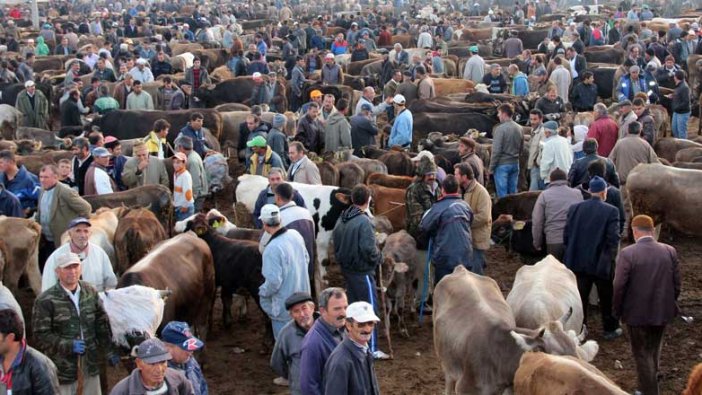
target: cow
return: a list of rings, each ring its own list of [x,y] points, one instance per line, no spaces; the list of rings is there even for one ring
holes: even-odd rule
[[[523,354],[514,378],[514,395],[568,394],[609,395],[625,395],[628,393],[623,391],[600,371],[592,365],[580,359],[569,356],[559,356],[538,352],[528,352]]]
[[[26,88],[23,83],[0,83],[0,104],[6,104],[13,107],[16,105],[17,95]],[[36,82],[36,89],[42,92],[46,97],[49,104],[51,105],[53,96],[53,88],[50,83],[42,82]]]
[[[17,164],[25,166],[28,171],[36,175],[38,175],[44,164],[57,164],[60,159],[71,159],[75,155],[70,151],[49,151],[42,154],[36,154],[21,156],[17,156]]]
[[[262,256],[257,242],[246,240],[233,240],[218,234],[209,224],[205,214],[200,213],[196,215],[194,219],[188,223],[187,230],[191,230],[200,238],[206,242],[212,252],[215,270],[215,285],[222,288],[220,295],[222,302],[222,320],[225,328],[230,328],[232,323],[232,295],[242,289],[246,290],[253,298],[258,306],[261,308],[258,291],[264,280],[262,273]],[[266,333],[272,336],[272,328],[270,324],[270,320],[266,319],[265,323]]]
[[[677,161],[672,164],[673,167],[687,169],[702,170],[702,163],[698,162],[677,162]]]
[[[339,177],[338,186],[345,188],[351,189],[358,184],[363,184],[366,177],[366,173],[362,167],[358,164],[354,162],[343,162],[334,166],[338,171]]]
[[[682,394],[683,395],[697,395],[702,393],[702,363],[698,363],[692,370],[688,379],[686,387]]]
[[[513,219],[518,220],[524,220],[531,219],[532,212],[540,191],[528,191],[506,196],[497,200],[492,208],[492,218],[494,222],[500,215],[505,214],[512,215]]]
[[[148,254],[153,247],[160,242],[167,239],[168,235],[156,216],[152,212],[144,208],[129,209],[125,208],[117,226],[114,238],[114,248],[116,251],[116,260],[115,271],[120,274],[125,272],[135,263]]]
[[[384,174],[388,174],[388,170],[386,165],[382,162],[376,159],[360,158],[352,158],[351,161],[361,167],[364,171],[366,180],[369,174],[375,173]]]
[[[382,215],[387,217],[393,226],[393,230],[397,232],[405,228],[406,215],[405,198],[406,191],[403,189],[388,188],[378,185],[369,185],[373,197],[372,202],[374,215]]]
[[[588,67],[593,73],[595,83],[597,87],[599,97],[604,98],[611,98],[613,94],[613,89],[615,85],[615,74],[620,65],[616,64],[588,64]]]
[[[215,295],[215,273],[212,254],[207,244],[192,233],[188,232],[176,236],[161,243],[120,277],[117,288],[124,288],[134,285],[142,285],[164,290],[172,290],[172,295],[167,299],[164,310],[163,322],[178,321],[185,321],[192,325],[195,331],[202,340],[206,340],[208,331],[212,326],[212,311]],[[163,326],[163,323],[159,328],[159,333]]]
[[[405,189],[410,186],[413,181],[413,177],[405,176],[399,176],[377,173],[372,173],[367,177],[366,181],[368,185],[378,185],[390,188]]]
[[[89,220],[91,225],[90,230],[90,242],[102,248],[109,258],[112,266],[116,268],[117,260],[114,242],[115,236],[118,226],[119,219],[117,217],[121,215],[123,208],[119,207],[114,209],[106,208],[99,208],[90,216]],[[61,245],[70,242],[70,236],[67,230],[61,237]]]
[[[435,85],[435,92],[436,96],[444,96],[455,93],[464,93],[471,90],[475,88],[475,82],[469,80],[450,78],[432,78]]]
[[[686,234],[697,235],[702,229],[701,223],[697,219],[696,209],[698,200],[702,192],[702,172],[696,170],[676,168],[657,164],[640,164],[632,170],[627,178],[627,184],[633,215],[645,214],[651,216],[657,224],[666,224],[675,230]]]
[[[339,170],[336,165],[332,161],[325,160],[317,164],[320,173],[320,177],[323,185],[340,186],[340,174]]]
[[[568,321],[564,323],[564,329],[579,333],[583,328],[583,308],[578,289],[575,274],[550,254],[544,259],[532,266],[527,265],[523,266],[517,271],[512,288],[506,299],[513,312],[515,320],[517,326],[533,329],[537,328],[564,315],[569,309],[573,310]]]
[[[419,99],[412,102],[408,109],[414,114],[421,112],[436,113],[455,113],[476,112],[483,113],[487,115],[494,115],[497,113],[496,106],[491,103],[466,103],[462,101],[455,100],[445,97],[437,97],[432,99]]]
[[[6,104],[0,104],[0,138],[7,140],[14,140],[18,138],[16,132],[23,118],[23,114],[15,108],[13,103],[12,105]]]
[[[679,150],[676,154],[675,157],[675,162],[693,162],[697,158],[702,157],[702,147],[690,147]]]
[[[607,45],[595,46],[586,47],[583,55],[588,63],[622,64],[626,54],[624,50],[619,47],[615,47]]]
[[[496,118],[480,113],[454,113],[450,114],[430,113],[415,113],[413,121],[413,143],[415,144],[422,139],[426,138],[429,133],[435,131],[440,131],[443,133],[451,133],[462,134],[471,128],[475,129],[491,138],[494,126],[498,123]]]
[[[422,276],[422,266],[417,260],[416,240],[404,230],[388,235],[381,251],[384,259],[382,268],[384,277],[382,286],[387,288],[386,294],[388,299],[388,313],[393,314],[397,317],[400,331],[406,338],[410,336],[404,320],[406,297],[412,295],[412,302],[410,306],[414,306],[414,302],[419,300],[417,293],[419,280]]]
[[[488,394],[498,394],[510,389],[522,355],[527,351],[542,350],[551,354],[577,356],[579,346],[575,337],[565,332],[561,321],[567,320],[567,314],[559,320],[550,322],[536,330],[517,327],[512,312],[496,282],[491,278],[470,273],[464,266],[458,265],[452,274],[444,277],[435,287],[433,297],[434,346],[445,376],[445,394],[481,393]],[[590,361],[595,355],[589,347],[585,347],[586,361]]]
[[[0,268],[0,278],[5,286],[9,288],[13,294],[16,294],[20,277],[26,273],[31,287],[37,297],[41,292],[41,276],[38,259],[39,242],[41,235],[41,226],[36,222],[28,219],[12,217],[0,216],[0,254],[5,265]]]
[[[658,156],[667,160],[672,163],[676,161],[676,154],[683,149],[693,147],[702,148],[702,144],[685,139],[669,138],[662,138],[655,142],[653,148],[657,155]]]
[[[254,87],[254,82],[252,78],[248,76],[243,76],[228,80],[223,81],[213,86],[201,87],[198,91],[196,95],[204,104],[207,107],[213,107],[221,104],[230,103],[244,103],[251,98]],[[283,93],[277,92],[278,96]]]
[[[391,150],[383,154],[378,160],[386,164],[388,171],[388,173],[392,175],[403,176],[413,176],[415,173],[415,167],[410,157],[406,152]]]
[[[71,56],[63,55],[50,55],[48,56],[41,56],[35,57],[34,63],[32,65],[32,70],[36,73],[40,73],[47,70],[63,70],[65,61]]]
[[[129,207],[139,207],[148,208],[159,220],[162,226],[170,233],[172,226],[173,209],[172,194],[170,190],[166,187],[161,185],[146,185],[125,191],[101,195],[89,195],[82,197],[91,205],[93,211],[103,207],[115,208],[124,206]]]
[[[72,142],[70,138],[59,138],[54,131],[50,131],[37,128],[27,127],[22,126],[17,129],[15,138],[19,140],[32,140],[41,143],[42,148],[53,149],[70,149]]]
[[[171,125],[167,138],[172,145],[179,132],[190,120],[191,113],[198,112],[204,116],[203,126],[208,129],[215,141],[208,140],[208,145],[217,142],[222,132],[222,118],[218,112],[212,109],[191,109],[189,110],[167,111],[116,110],[112,111],[93,119],[92,126],[98,126],[105,136],[113,136],[121,140],[125,139],[142,138],[152,131],[154,122],[159,119],[166,119]],[[211,146],[213,150],[218,146]],[[65,135],[59,134],[62,139]]]

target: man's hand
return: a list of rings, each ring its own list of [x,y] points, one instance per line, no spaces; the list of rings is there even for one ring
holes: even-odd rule
[[[115,367],[119,364],[120,360],[120,357],[116,354],[109,357],[108,362],[110,366]]]
[[[74,340],[72,349],[74,354],[84,354],[85,352],[86,345],[84,340]]]
[[[138,170],[142,171],[143,170],[147,167],[149,162],[147,156],[147,158],[141,161],[139,161],[137,166]]]

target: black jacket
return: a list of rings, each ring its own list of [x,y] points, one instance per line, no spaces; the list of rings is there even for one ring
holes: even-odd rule
[[[79,191],[79,196],[84,194],[85,175],[88,169],[92,163],[94,159],[91,154],[82,164],[83,165],[78,166],[78,160],[75,156],[73,159],[73,166],[74,180],[78,187]]]
[[[369,350],[363,351],[348,338],[346,338],[336,347],[327,360],[324,371],[324,395],[331,395],[342,394],[347,395],[379,395],[379,387],[373,366],[373,357]]]
[[[59,384],[55,364],[46,356],[32,347],[27,346],[20,364],[14,368],[12,376],[12,391],[13,395],[53,395],[59,393]],[[1,384],[0,388],[5,388]]]
[[[82,126],[81,116],[80,111],[78,107],[76,102],[70,99],[66,99],[61,106],[60,110],[61,120],[61,127],[72,126]]]
[[[685,81],[681,81],[676,87],[674,91],[671,106],[671,108],[674,113],[683,114],[687,113],[691,111],[690,102],[690,89]]]
[[[299,141],[304,145],[307,150],[317,153],[320,153],[323,147],[323,127],[319,119],[312,119],[306,114],[299,120],[297,132],[294,138],[295,141]]]
[[[589,177],[587,169],[590,163],[601,158],[605,163],[605,171],[604,178],[607,183],[618,188],[620,187],[620,181],[614,165],[611,160],[593,153],[588,155],[573,162],[568,174],[568,182],[570,186],[574,188],[582,184],[589,182]]]
[[[592,111],[595,103],[596,103],[598,95],[598,91],[597,87],[594,83],[587,85],[582,82],[579,82],[572,91],[570,100],[575,111]]]
[[[350,119],[352,146],[354,150],[354,155],[362,157],[361,152],[362,147],[375,144],[375,137],[379,132],[371,120],[360,114],[354,116]]]
[[[575,69],[578,75],[578,79],[582,79],[582,74],[586,71],[587,67],[587,63],[586,59],[583,55],[579,54],[576,54],[575,61]]]
[[[381,262],[382,257],[375,240],[375,229],[369,217],[356,206],[352,206],[343,212],[341,218],[335,227],[332,235],[333,239],[336,259],[339,263],[343,272],[367,275],[373,275],[377,266]]]
[[[549,100],[545,95],[536,102],[535,108],[541,110],[544,115],[565,112],[565,105],[562,98],[558,97],[553,101]]]

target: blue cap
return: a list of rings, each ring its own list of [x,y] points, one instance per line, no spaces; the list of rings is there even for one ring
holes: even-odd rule
[[[188,324],[184,322],[176,321],[171,321],[162,329],[161,337],[164,342],[176,345],[186,351],[196,351],[202,348],[204,344],[202,341],[193,336]]]
[[[109,151],[105,148],[101,147],[95,147],[92,152],[93,156],[98,158],[105,157],[110,157],[111,155]]]
[[[372,111],[372,106],[370,104],[366,103],[365,103],[361,105],[361,110],[364,111]]]
[[[598,176],[595,176],[589,180],[589,192],[594,193],[599,193],[605,191],[607,188],[607,184],[604,179]]]
[[[556,131],[558,128],[558,123],[554,121],[548,121],[543,124],[543,125],[545,129],[548,129],[552,131]]]
[[[90,227],[92,225],[91,224],[88,219],[87,219],[83,217],[77,217],[70,221],[68,225],[68,229],[70,229],[78,225],[83,224],[84,224]]]

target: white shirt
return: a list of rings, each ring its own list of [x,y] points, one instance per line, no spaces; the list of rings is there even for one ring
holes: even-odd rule
[[[143,83],[152,82],[155,80],[151,71],[148,67],[144,67],[143,70],[139,70],[139,66],[134,66],[129,72],[135,80],[138,80]]]
[[[543,142],[543,147],[542,156],[540,164],[540,177],[549,183],[550,172],[560,167],[567,175],[573,162],[573,153],[567,139],[561,136],[556,135],[548,138]]]
[[[573,79],[578,78],[578,74],[575,67],[576,60],[576,56],[573,57],[573,58],[569,60],[570,66],[571,75]]]
[[[95,188],[98,195],[113,193],[111,182],[109,176],[102,168],[96,167],[94,173],[94,178]]]
[[[86,257],[82,258],[82,274],[81,279],[91,284],[100,292],[105,290],[114,288],[118,283],[108,256],[101,247],[89,241],[88,253]],[[70,243],[66,243],[54,251],[49,257],[46,262],[42,276],[42,292],[56,285],[58,280],[55,271],[57,264],[56,260],[58,256],[64,255],[70,253]],[[61,236],[58,235],[54,237],[56,239]]]

